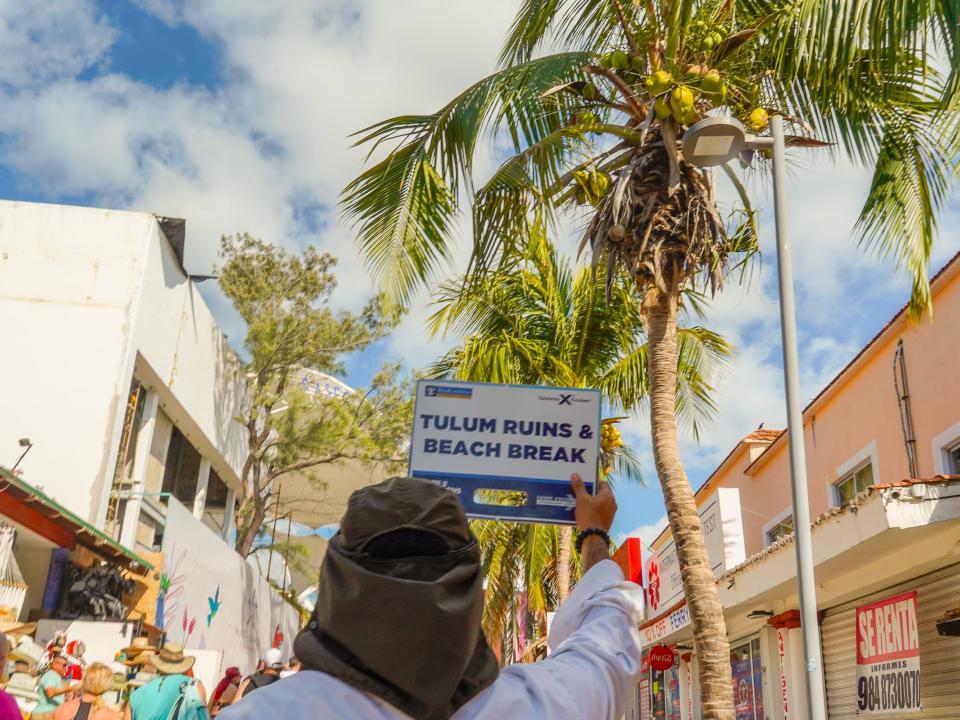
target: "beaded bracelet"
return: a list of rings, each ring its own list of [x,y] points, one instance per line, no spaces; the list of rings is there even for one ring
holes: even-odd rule
[[[608,532],[598,527],[590,527],[579,532],[575,543],[575,547],[578,554],[582,552],[581,548],[583,543],[586,538],[592,535],[595,535],[602,538],[608,547],[609,547],[611,541]]]

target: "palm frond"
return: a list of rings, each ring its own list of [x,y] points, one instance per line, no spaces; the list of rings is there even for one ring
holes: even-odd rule
[[[911,275],[913,289],[909,309],[911,316],[917,317],[930,310],[931,302],[928,275],[928,262],[936,231],[936,217],[947,197],[952,174],[956,172],[957,162],[927,123],[903,114],[898,120],[887,125],[876,163],[869,194],[858,221],[858,229],[862,242],[886,256],[893,256],[898,267]]]
[[[715,416],[717,408],[712,396],[713,386],[717,375],[726,365],[733,354],[733,347],[718,334],[699,326],[677,328],[677,346],[678,350],[677,367],[676,408],[678,424],[687,428],[698,442],[703,423]]]
[[[434,114],[398,117],[375,124],[357,133],[357,145],[367,145],[372,153],[385,145],[397,144],[384,159],[374,164],[345,188],[342,201],[345,216],[354,223],[361,248],[369,266],[390,297],[403,304],[415,286],[433,276],[443,261],[450,259],[452,221],[459,210],[461,195],[472,192],[474,154],[484,130],[508,125],[516,149],[537,143],[566,124],[572,111],[571,101],[561,96],[548,105],[542,101],[540,93],[559,82],[568,82],[582,77],[581,67],[590,57],[585,53],[559,53],[500,71],[475,84]]]
[[[358,232],[358,241],[372,272],[381,279],[383,290],[394,300],[405,302],[416,283],[428,276],[440,260],[449,257],[448,238],[457,209],[455,193],[435,170],[421,144],[415,143],[401,148],[363,173],[345,189],[344,208],[354,218]]]

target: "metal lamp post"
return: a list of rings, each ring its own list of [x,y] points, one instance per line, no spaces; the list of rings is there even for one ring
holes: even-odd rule
[[[723,116],[706,118],[690,127],[682,139],[684,157],[693,164],[705,168],[721,165],[736,157],[745,149],[768,148],[772,150],[773,180],[778,273],[792,494],[801,622],[806,663],[806,689],[809,717],[813,720],[826,720],[826,713],[817,609],[801,404],[800,399],[796,318],[791,256],[786,217],[786,190],[785,147],[782,115],[773,115],[770,120],[772,137],[760,137],[749,134],[735,118]]]

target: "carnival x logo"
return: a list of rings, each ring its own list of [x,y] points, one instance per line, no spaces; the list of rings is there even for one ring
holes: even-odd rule
[[[560,394],[558,404],[561,405],[572,405],[573,394]]]

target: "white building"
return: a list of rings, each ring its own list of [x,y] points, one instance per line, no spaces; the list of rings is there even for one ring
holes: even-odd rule
[[[252,659],[280,632],[288,644],[296,627],[295,613],[227,545],[246,447],[242,427],[234,421],[242,403],[245,381],[224,336],[183,264],[185,222],[144,213],[0,201],[0,327],[7,339],[0,376],[0,465],[11,468],[21,451],[21,438],[33,444],[18,468],[19,480],[8,485],[9,502],[0,505],[5,521],[18,530],[17,556],[29,587],[20,616],[41,613],[56,592],[47,578],[52,551],[66,542],[54,526],[65,526],[77,544],[142,571],[152,565],[151,554],[163,550],[163,572],[183,585],[176,602],[170,593],[165,611],[183,610],[185,626],[194,621],[186,643],[237,652],[226,643],[240,644]],[[205,601],[214,599],[219,587],[222,631],[217,632]],[[25,522],[27,506],[39,509],[41,517]],[[163,607],[154,619],[145,613],[147,623],[162,623]],[[215,576],[196,577],[202,568]]]

